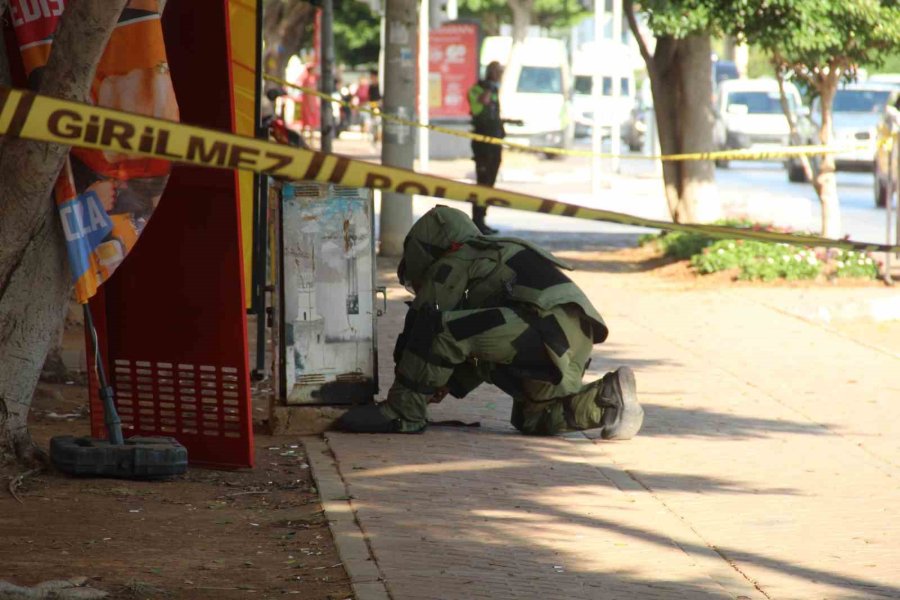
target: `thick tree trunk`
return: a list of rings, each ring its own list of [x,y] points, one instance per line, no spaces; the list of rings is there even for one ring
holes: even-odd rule
[[[674,154],[713,151],[713,119],[712,104],[711,44],[709,35],[697,34],[678,39],[670,36],[659,36],[652,55],[640,32],[635,14],[634,0],[623,0],[623,10],[631,31],[637,42],[650,78],[662,154]],[[715,173],[711,161],[664,161],[663,174],[666,198],[672,220],[679,223],[716,220],[721,215],[714,182]]]
[[[526,38],[528,29],[531,23],[531,19],[533,10],[533,0],[509,0],[509,5],[512,16],[512,32],[513,44],[517,44],[521,42]]]
[[[34,452],[27,431],[27,416],[34,390],[49,347],[56,338],[65,311],[70,285],[62,235],[51,190],[68,151],[67,147],[24,140],[7,140],[0,148],[0,265],[0,366],[0,463],[13,458],[31,460]],[[57,31],[50,57],[42,78],[41,92],[62,98],[82,100],[87,98],[98,61],[127,0],[81,0],[69,4]]]
[[[824,237],[835,238],[842,238],[842,229],[839,200],[837,188],[835,158],[834,154],[826,154],[821,157],[819,170],[813,182],[821,205],[821,232]],[[821,127],[819,133],[820,143],[825,146],[830,145],[832,138],[833,117],[832,112],[833,101],[839,80],[838,72],[834,71],[826,77],[820,89]]]
[[[34,451],[27,429],[27,418],[33,394],[48,350],[57,340],[59,327],[65,312],[70,289],[69,278],[61,230],[55,210],[48,202],[44,215],[43,225],[24,251],[21,262],[14,271],[0,298],[0,376],[0,463],[12,456],[26,463],[34,461]]]
[[[713,151],[713,126],[710,51],[710,40],[708,35],[693,35],[682,39],[663,36],[657,39],[657,46],[648,69],[650,78],[662,154],[675,154]],[[711,161],[664,161],[663,174],[666,198],[672,219],[678,224],[719,219],[719,208],[716,198],[714,167]]]

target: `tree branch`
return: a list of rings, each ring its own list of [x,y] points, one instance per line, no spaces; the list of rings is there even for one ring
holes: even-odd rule
[[[624,0],[623,7],[632,34],[637,42],[640,52],[649,70],[654,68],[653,57],[650,53],[647,45],[639,29],[634,10],[634,4],[633,0]]]

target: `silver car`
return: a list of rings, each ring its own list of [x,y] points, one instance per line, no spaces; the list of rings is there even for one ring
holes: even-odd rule
[[[832,107],[832,145],[839,147],[857,147],[853,150],[835,156],[835,168],[839,171],[873,172],[878,140],[878,129],[885,106],[891,93],[896,87],[889,84],[875,83],[853,83],[842,85],[836,92]],[[801,136],[797,143],[804,145],[815,145],[819,143],[819,131],[821,120],[821,102],[818,97],[813,103],[810,116],[799,123]],[[796,165],[799,161],[788,161],[789,176],[792,172],[797,173]],[[791,181],[801,181],[804,179],[791,177]]]

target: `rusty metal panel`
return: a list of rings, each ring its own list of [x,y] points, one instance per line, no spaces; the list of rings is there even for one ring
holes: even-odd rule
[[[282,250],[283,320],[282,333],[284,400],[289,404],[344,404],[370,402],[377,391],[375,341],[375,261],[373,227],[373,204],[370,190],[304,182],[284,185],[282,192]]]

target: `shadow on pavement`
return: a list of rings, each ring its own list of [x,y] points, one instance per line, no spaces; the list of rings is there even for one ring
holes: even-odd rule
[[[791,434],[822,435],[828,432],[815,423],[769,419],[758,417],[749,417],[716,412],[703,409],[685,408],[642,402],[646,416],[640,436],[695,437],[727,438],[733,440],[766,437],[776,434]]]
[[[581,463],[557,438],[527,438],[478,432],[437,430],[418,436],[372,437],[368,448],[344,434],[331,440],[359,512],[359,519],[370,538],[379,564],[394,598],[564,598],[571,600],[602,598],[722,598],[734,596],[721,587],[693,562],[697,556],[721,556],[721,570],[743,585],[748,565],[808,582],[819,593],[823,584],[847,592],[847,597],[897,596],[900,587],[802,564],[804,557],[793,560],[729,546],[710,547],[683,529],[674,531],[655,521],[641,525],[642,514],[636,505],[621,502],[620,490],[603,472],[606,465]],[[629,493],[642,494],[659,490],[714,494],[796,495],[798,490],[748,488],[739,481],[672,473],[637,472],[630,475],[647,487]],[[658,561],[680,561],[681,551],[688,554],[680,568]]]

